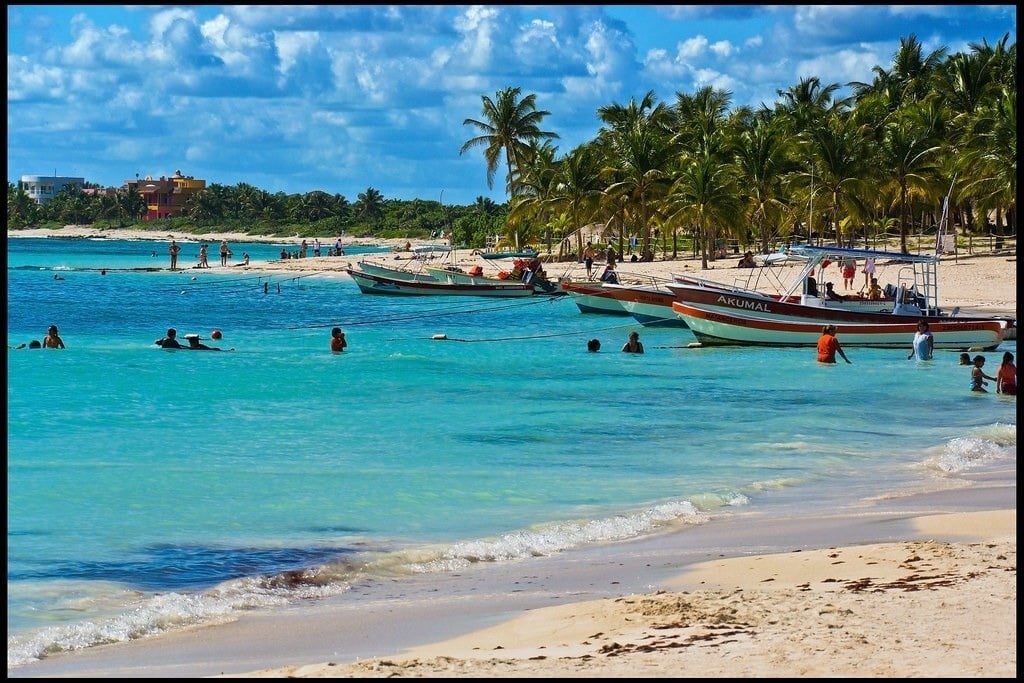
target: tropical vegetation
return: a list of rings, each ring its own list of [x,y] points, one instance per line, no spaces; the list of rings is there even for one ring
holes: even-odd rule
[[[945,219],[968,234],[1016,235],[1016,46],[1008,34],[994,46],[983,41],[951,56],[944,48],[927,53],[914,35],[902,39],[889,69],[875,66],[871,83],[849,83],[850,97],[837,97],[840,86],[811,77],[777,93],[779,99],[769,108],[731,107],[731,92],[707,87],[660,102],[653,91],[624,104],[612,103],[595,112],[601,125],[595,138],[563,153],[555,145],[558,133],[542,129],[549,112],[537,108],[536,97],[512,86],[482,97],[481,117],[464,119],[475,132],[461,147],[460,155],[482,148],[488,188],[501,171],[508,200],[503,206],[481,196],[470,206],[445,206],[441,200],[389,200],[371,186],[351,203],[344,196],[316,190],[305,194],[272,194],[244,183],[231,187],[212,184],[192,198],[184,216],[151,222],[147,227],[191,231],[218,229],[265,235],[411,237],[450,234],[457,244],[483,248],[498,238],[511,244],[547,245],[547,250],[567,259],[582,252],[585,229],[617,243],[621,254],[626,239],[635,238],[642,258],[652,259],[657,251],[674,257],[684,243],[707,263],[722,256],[723,243],[751,245],[765,252],[784,242],[815,240],[849,246],[865,244],[880,233],[897,233],[901,250],[908,251],[908,235],[931,232]],[[103,222],[137,227],[146,207],[126,191],[89,196],[75,187],[39,207],[8,183],[8,229],[29,225]]]

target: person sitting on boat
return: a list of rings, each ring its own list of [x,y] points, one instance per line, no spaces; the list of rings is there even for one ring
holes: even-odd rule
[[[812,271],[806,278],[805,287],[805,293],[810,296],[818,296],[818,292],[817,283]]]
[[[825,284],[826,292],[826,299],[834,301],[843,301],[847,298],[845,296],[841,295],[834,291],[834,286],[832,282],[828,282]]]
[[[867,297],[871,300],[880,300],[884,298],[883,292],[876,278],[871,278],[867,293]]]
[[[613,284],[620,284],[615,270],[615,264],[609,263],[600,277],[600,281]]]

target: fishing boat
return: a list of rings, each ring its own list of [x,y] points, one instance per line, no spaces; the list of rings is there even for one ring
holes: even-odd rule
[[[710,346],[737,345],[815,347],[826,323],[807,318],[801,319],[783,319],[763,316],[756,311],[725,311],[698,304],[676,301],[672,307],[686,322],[691,331],[701,344]],[[1005,319],[976,319],[942,318],[929,320],[929,327],[934,339],[934,348],[963,351],[992,351],[1003,341],[1009,321]],[[918,318],[913,320],[880,322],[836,322],[836,335],[844,347],[859,346],[907,349],[917,330]]]
[[[559,284],[565,293],[570,295],[582,314],[601,314],[625,316],[631,315],[623,306],[621,301],[613,296],[610,288],[606,289],[603,282],[584,282],[564,281]]]
[[[401,280],[412,282],[429,282],[438,280],[430,272],[416,271],[391,266],[365,260],[361,260],[357,264],[361,272]]]
[[[500,297],[522,297],[534,295],[534,286],[521,281],[505,281],[471,284],[434,281],[413,281],[371,273],[353,268],[343,269],[355,282],[362,293],[369,294],[418,296],[477,296]]]
[[[623,309],[642,325],[653,327],[687,327],[686,322],[671,308],[676,295],[666,287],[656,284],[647,286],[604,283],[601,290],[619,302]]]
[[[431,259],[439,257],[444,257],[450,254],[452,250],[450,246],[446,244],[424,244],[413,247],[412,250],[416,258],[425,259]]]
[[[521,258],[532,259],[538,257],[540,253],[529,247],[519,250],[498,250],[482,251],[479,255],[486,260],[513,258]]]
[[[832,247],[794,246],[790,250],[807,257],[806,263],[786,290],[777,296],[742,287],[705,286],[675,280],[665,285],[676,295],[677,302],[698,307],[705,311],[726,314],[739,314],[772,320],[802,320],[816,323],[819,327],[829,322],[838,325],[854,323],[909,323],[913,325],[922,318],[931,321],[954,318],[965,321],[1005,320],[1008,334],[1015,332],[1015,319],[998,316],[961,316],[959,306],[947,312],[940,308],[937,291],[939,257],[925,254],[906,254],[873,250]],[[833,260],[872,258],[879,269],[895,272],[894,281],[886,285],[884,298],[876,300],[859,296],[829,298],[818,286],[813,274],[817,272],[819,278]]]
[[[477,284],[518,282],[524,282],[532,286],[536,294],[545,295],[561,295],[565,294],[557,282],[552,282],[539,272],[532,269],[532,263],[524,261],[518,261],[512,271],[501,271],[497,277],[484,276],[481,266],[470,266],[468,271],[456,266],[437,267],[433,266],[424,266],[424,270],[438,281],[443,282],[466,284]]]

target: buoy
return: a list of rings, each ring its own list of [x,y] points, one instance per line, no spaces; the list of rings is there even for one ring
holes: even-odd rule
[[[432,337],[433,340],[446,340],[447,338],[446,334],[442,333],[440,334],[434,334]]]
[[[215,340],[218,340],[222,338],[222,334],[220,330],[218,329],[214,329],[211,333],[211,338]]]

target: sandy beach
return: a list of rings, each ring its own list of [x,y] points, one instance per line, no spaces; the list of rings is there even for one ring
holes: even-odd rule
[[[940,267],[940,300],[970,312],[1016,316],[1016,288],[1017,266],[1013,241],[1006,250],[996,253],[978,249],[973,254],[961,253],[944,257]],[[297,251],[302,238],[260,237],[238,233],[211,233],[202,235],[69,226],[62,229],[25,229],[7,232],[8,237],[102,238],[166,240],[172,238],[185,242],[205,241],[215,247],[222,240],[228,241],[235,254],[228,268],[264,272],[318,272],[342,275],[344,268],[355,265],[358,259],[346,256],[327,256],[267,261],[251,261],[248,267],[239,263],[246,242],[291,243]],[[700,259],[687,254],[673,260],[658,259],[648,263],[623,262],[618,269],[622,284],[650,284],[652,278],[667,280],[673,272],[684,272],[720,282],[733,283],[748,277],[752,270],[737,268],[738,256],[731,256],[709,263],[709,269],[702,269]],[[454,264],[463,268],[481,264],[485,275],[495,276],[502,267],[509,268],[509,261],[485,261],[474,249],[455,249]],[[582,263],[554,262],[546,265],[548,278],[584,279],[587,275]],[[360,238],[344,237],[343,243],[399,249],[407,243],[417,244],[417,240]],[[397,251],[392,254],[375,256],[371,260],[415,270],[418,265],[409,252]],[[797,264],[773,269],[784,286],[801,270]],[[821,278],[822,282],[833,280],[841,294],[842,275],[835,270]],[[595,261],[595,272],[600,272],[604,260],[600,256]],[[211,269],[196,272],[215,272],[220,266],[213,257]],[[334,240],[323,238],[323,254]],[[189,268],[193,265],[182,258],[180,267]],[[864,276],[858,272],[856,283],[860,288]],[[879,281],[884,282],[884,273],[879,272]],[[446,265],[452,262],[446,259],[434,259],[443,261]]]
[[[954,475],[930,492],[904,495],[881,493],[857,511],[831,516],[765,517],[756,512],[739,514],[720,522],[630,542],[466,570],[450,576],[387,586],[356,586],[345,598],[244,615],[230,622],[56,656],[9,671],[10,677],[444,677],[448,678],[551,677],[1016,677],[1016,466],[1015,459],[994,470]],[[959,255],[940,264],[941,298],[970,311],[1016,316],[1016,258],[1013,254]],[[744,274],[730,257],[703,271],[699,259],[623,264],[624,283],[669,275],[684,270],[727,283]],[[244,267],[256,271],[317,271],[338,276],[353,259],[342,256],[256,262]],[[96,230],[16,231],[15,236],[95,236]],[[548,276],[582,277],[583,264],[551,263]],[[485,264],[485,273],[497,268],[466,249],[457,251],[458,265]],[[107,238],[167,239],[163,234],[102,231]],[[251,236],[212,234],[203,238],[238,245]],[[370,245],[397,246],[406,240],[365,240]],[[195,242],[194,234],[174,237]]]

